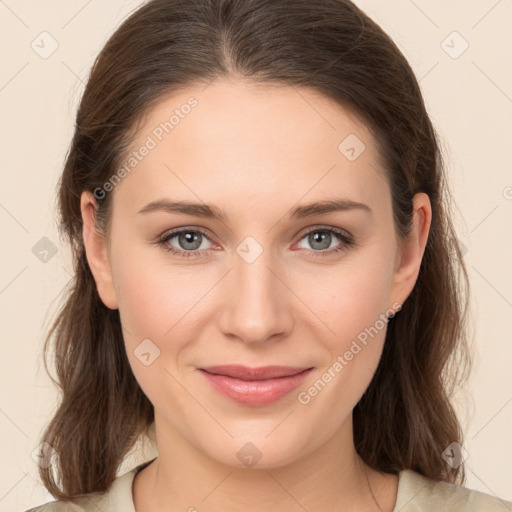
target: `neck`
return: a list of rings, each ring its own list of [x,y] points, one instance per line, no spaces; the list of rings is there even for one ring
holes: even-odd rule
[[[273,512],[277,509],[284,512],[294,512],[298,510],[391,511],[396,499],[397,477],[376,472],[364,464],[356,452],[353,443],[351,418],[323,445],[309,452],[301,458],[267,467],[235,467],[221,463],[206,455],[205,449],[199,450],[161,418],[155,418],[156,435],[159,457],[136,476],[133,486],[134,503],[137,512],[161,512],[212,510],[258,512]]]

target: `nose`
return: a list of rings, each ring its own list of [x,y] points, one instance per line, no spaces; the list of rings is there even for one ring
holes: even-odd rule
[[[248,262],[238,255],[234,256],[234,267],[224,283],[223,291],[226,295],[222,302],[223,306],[219,314],[219,325],[224,335],[236,339],[241,340],[247,344],[260,344],[283,337],[290,333],[293,325],[293,296],[286,284],[286,274],[272,259],[269,251],[264,251],[254,262]]]

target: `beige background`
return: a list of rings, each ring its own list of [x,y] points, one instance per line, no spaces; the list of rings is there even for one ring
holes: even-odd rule
[[[76,106],[93,60],[113,30],[140,1],[59,0],[55,1],[1,0],[0,5],[0,41],[2,64],[0,70],[0,124],[1,154],[0,223],[2,231],[0,302],[2,337],[0,423],[2,445],[0,475],[0,511],[19,511],[51,499],[38,482],[37,466],[31,455],[56,403],[58,394],[45,373],[41,357],[43,336],[56,309],[61,291],[70,278],[71,265],[68,251],[59,240],[54,219],[55,188],[72,133]],[[508,0],[449,1],[405,0],[359,0],[355,1],[394,38],[418,76],[431,117],[442,138],[456,201],[460,208],[459,239],[467,250],[465,257],[470,274],[474,307],[475,367],[468,393],[459,395],[459,410],[465,426],[468,476],[467,486],[512,500],[512,343],[510,331],[512,314],[512,30],[512,2]],[[55,245],[58,252],[44,263],[31,250],[45,236]],[[45,30],[59,43],[55,52],[44,60],[32,47],[45,37],[45,50],[51,49],[49,36],[38,36]],[[145,456],[127,459],[124,469],[128,470]],[[465,40],[470,46],[460,56]]]

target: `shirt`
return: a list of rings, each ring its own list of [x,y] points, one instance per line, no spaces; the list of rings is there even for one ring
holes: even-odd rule
[[[403,470],[398,473],[398,484],[397,499],[393,512],[512,512],[512,503],[487,494],[450,483],[431,480],[412,470]],[[132,486],[135,475],[154,460],[153,459],[138,466],[116,479],[108,491],[100,494],[92,494],[76,498],[72,502],[52,501],[24,512],[136,512],[133,500]]]

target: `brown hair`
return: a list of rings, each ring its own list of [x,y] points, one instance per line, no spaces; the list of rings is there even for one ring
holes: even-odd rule
[[[450,204],[439,143],[425,107],[419,85],[409,64],[388,35],[349,0],[151,0],[133,13],[110,38],[94,63],[77,113],[75,130],[59,185],[58,207],[61,233],[69,239],[72,248],[75,276],[68,296],[48,334],[44,348],[46,370],[49,342],[54,339],[57,382],[62,392],[60,405],[42,437],[57,453],[55,464],[39,468],[43,484],[59,500],[109,489],[121,463],[140,435],[146,435],[154,417],[153,407],[133,376],[126,354],[118,310],[109,310],[100,299],[83,249],[80,192],[99,188],[113,175],[131,141],[137,126],[152,107],[171,92],[221,77],[236,77],[258,83],[306,87],[317,91],[355,113],[373,133],[390,183],[396,233],[403,238],[410,230],[413,194],[423,191],[429,196],[433,212],[431,229],[416,285],[399,313],[389,321],[383,354],[373,379],[353,412],[355,448],[370,467],[393,474],[408,468],[433,479],[464,483],[463,465],[452,469],[440,455],[453,441],[462,444],[462,430],[450,401],[457,384],[462,383],[470,364],[465,323],[468,278],[449,215]],[[111,215],[111,193],[98,201],[97,223],[104,227]]]

